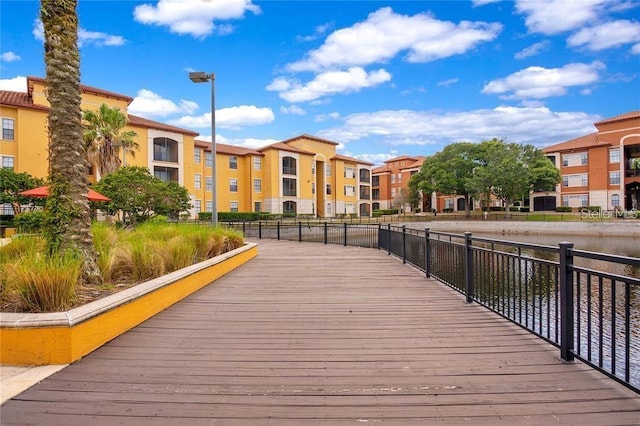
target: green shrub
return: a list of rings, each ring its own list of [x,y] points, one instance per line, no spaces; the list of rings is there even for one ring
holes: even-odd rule
[[[490,206],[489,209],[489,211],[496,212],[502,212],[506,211],[505,207],[495,206]]]
[[[14,220],[15,216],[13,215],[0,215],[0,225],[1,225],[9,227],[14,227]]]
[[[556,207],[556,212],[571,212],[573,211],[572,207],[559,206],[561,207]]]
[[[380,217],[384,215],[391,215],[398,214],[399,210],[397,209],[381,209],[377,210],[373,210],[372,215],[372,217]]]
[[[218,212],[218,220],[221,222],[236,222],[251,221],[268,220],[273,216],[267,212]]]
[[[444,208],[443,211],[443,213],[453,213],[454,209],[452,208]]]
[[[204,221],[211,222],[212,220],[212,212],[199,212],[198,215],[198,220],[200,221]]]
[[[27,212],[21,213],[15,216],[14,223],[21,233],[37,233],[43,228],[45,215],[43,211],[31,211]]]

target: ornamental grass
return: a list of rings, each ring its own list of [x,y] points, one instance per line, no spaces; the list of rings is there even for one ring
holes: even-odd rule
[[[43,238],[36,236],[14,238],[11,243],[0,248],[0,307],[2,311],[45,312],[62,311],[113,293],[141,282],[161,276],[240,247],[244,244],[243,235],[238,231],[230,229],[183,225],[178,226],[159,223],[147,223],[130,230],[122,229],[118,230],[105,224],[94,224],[92,228],[94,243],[98,256],[97,262],[102,275],[104,284],[98,288],[91,287],[83,288],[79,285],[81,262],[80,256],[70,255],[49,257],[45,255],[45,242]]]

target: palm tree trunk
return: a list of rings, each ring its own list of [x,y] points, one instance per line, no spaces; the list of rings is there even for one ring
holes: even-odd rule
[[[50,194],[45,207],[47,214],[47,235],[48,245],[50,253],[70,249],[79,251],[84,258],[83,281],[87,284],[95,284],[101,282],[91,230],[90,210],[87,197],[88,187],[86,176],[88,165],[83,137],[79,64],[79,54],[77,44],[78,21],[76,8],[77,0],[41,0],[41,18],[44,27],[47,98],[50,104],[48,121]]]

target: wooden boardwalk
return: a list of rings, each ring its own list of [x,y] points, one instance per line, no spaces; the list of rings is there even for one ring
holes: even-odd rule
[[[257,258],[7,402],[0,409],[1,425],[207,425],[396,424],[640,424],[640,396],[580,363],[562,364],[555,348],[476,304],[466,305],[462,296],[437,282],[425,279],[422,273],[377,250],[307,243],[261,240]]]

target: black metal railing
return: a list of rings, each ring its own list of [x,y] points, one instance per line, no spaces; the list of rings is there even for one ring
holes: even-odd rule
[[[577,358],[640,393],[640,259],[576,250],[571,242],[561,243],[556,247],[474,237],[470,233],[460,234],[411,230],[403,227],[381,226],[378,242],[379,248],[398,257],[465,295],[467,302],[477,302],[560,348],[560,356],[567,362]]]

